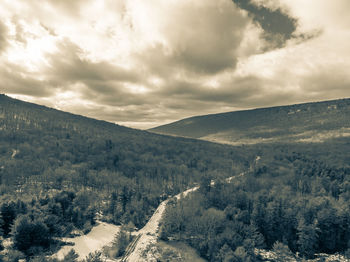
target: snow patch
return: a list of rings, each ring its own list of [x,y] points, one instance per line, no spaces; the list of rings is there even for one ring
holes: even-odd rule
[[[111,244],[114,239],[115,235],[120,231],[120,226],[115,225],[102,222],[99,222],[98,226],[93,227],[91,231],[86,235],[81,236],[73,238],[64,238],[61,240],[74,243],[74,246],[64,246],[53,256],[59,259],[63,259],[66,254],[72,249],[78,254],[80,259],[85,258],[89,253],[101,250],[105,246]]]

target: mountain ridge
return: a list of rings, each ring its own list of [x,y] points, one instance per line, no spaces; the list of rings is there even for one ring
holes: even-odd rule
[[[3,103],[12,103],[29,108],[38,112],[40,111],[42,114],[43,110],[46,113],[56,113],[60,115],[61,116],[70,116],[75,117],[79,119],[84,119],[90,121],[94,121],[105,124],[115,126],[122,128],[134,130],[143,131],[138,129],[137,129],[120,125],[116,123],[101,119],[98,119],[78,114],[58,109],[44,105],[38,104],[31,102],[25,101],[18,99],[12,97],[5,94],[0,94],[0,102]]]
[[[341,136],[341,134],[333,133],[340,129],[345,128],[343,133],[347,134],[350,123],[348,116],[350,112],[350,98],[344,98],[342,99],[330,100],[318,102],[312,102],[281,106],[268,107],[246,110],[235,111],[190,117],[168,124],[149,129],[151,132],[169,135],[181,136],[231,144],[247,144],[285,140],[297,141],[312,140],[317,133],[324,137],[330,134],[323,134],[329,131],[333,132],[330,136]]]

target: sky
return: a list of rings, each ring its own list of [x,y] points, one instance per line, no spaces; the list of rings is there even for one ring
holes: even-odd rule
[[[350,97],[350,0],[137,0],[0,0],[0,92],[16,98],[44,105],[65,111],[105,120],[129,127],[145,129],[172,122],[190,116],[272,106]]]

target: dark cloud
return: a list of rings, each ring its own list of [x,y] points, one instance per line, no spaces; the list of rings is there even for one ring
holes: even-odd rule
[[[257,83],[261,80],[253,76],[246,77],[238,77],[226,82],[221,83],[219,88],[215,88],[205,85],[201,82],[190,82],[182,80],[173,80],[163,88],[158,91],[152,92],[152,97],[160,97],[163,99],[170,98],[176,100],[185,100],[191,103],[195,101],[200,101],[216,103],[225,103],[232,104],[236,102],[255,95],[260,91],[259,85]]]
[[[270,83],[263,79],[258,78],[254,76],[249,76],[245,77],[234,77],[227,81],[222,83],[218,89],[203,85],[201,81],[195,82],[190,82],[182,80],[173,80],[168,84],[156,91],[149,93],[144,101],[154,106],[154,111],[150,110],[146,117],[141,121],[157,122],[161,121],[168,122],[178,119],[194,115],[213,113],[238,109],[255,107],[257,105],[272,101],[276,98],[273,95],[265,97],[266,92],[266,88]],[[137,108],[144,108],[145,104]],[[136,117],[134,121],[138,121]]]
[[[258,6],[250,0],[232,0],[236,5],[245,10],[246,10],[255,23],[259,24],[264,31],[263,37],[269,42],[271,48],[279,48],[284,46],[287,40],[293,38],[297,27],[298,20],[285,13],[280,9],[272,10],[266,7],[262,6]]]
[[[45,97],[53,94],[53,90],[48,86],[46,81],[38,80],[37,76],[30,74],[26,68],[14,64],[8,63],[4,63],[0,69],[1,88],[5,93],[16,94],[20,94],[27,95],[35,97]]]
[[[149,105],[143,105],[141,106],[124,108],[129,110],[122,110],[115,108],[111,109],[107,109],[107,108],[98,112],[97,112],[96,116],[100,118],[107,118],[116,121],[116,115],[117,117],[117,121],[127,122],[132,121],[141,121],[139,122],[152,120],[154,121],[155,108],[153,106]]]
[[[83,58],[84,54],[83,50],[78,46],[67,39],[61,42],[58,46],[59,51],[47,57],[51,66],[49,70],[45,72],[50,74],[51,78],[57,81],[78,82],[84,82],[89,86],[90,81],[96,83],[96,81],[114,81],[135,82],[139,81],[139,77],[135,71],[127,70],[121,67],[108,62],[93,62],[86,58]]]
[[[90,86],[82,90],[82,98],[87,100],[96,102],[96,103],[108,106],[116,107],[137,106],[148,104],[152,104],[152,97],[145,95],[134,93],[129,90],[125,85],[113,83],[110,84],[106,83],[101,84],[93,86],[93,88]],[[153,103],[156,99],[154,97]]]
[[[67,39],[58,44],[59,51],[47,57],[50,65],[50,67],[46,68],[45,73],[49,83],[53,86],[59,87],[63,90],[70,90],[74,84],[81,84],[83,89],[81,90],[82,96],[87,99],[97,100],[101,102],[111,103],[112,99],[114,101],[117,106],[117,101],[130,102],[130,99],[123,99],[129,96],[129,94],[125,89],[125,83],[137,83],[141,81],[141,77],[136,70],[128,70],[108,62],[93,62],[87,58],[83,58],[85,52],[76,45]]]

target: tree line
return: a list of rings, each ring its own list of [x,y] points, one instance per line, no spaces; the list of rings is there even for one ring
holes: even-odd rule
[[[300,153],[275,151],[274,154],[268,153],[262,156],[261,162],[256,165],[244,176],[233,179],[231,184],[219,179],[214,185],[204,181],[198,191],[181,200],[171,202],[167,208],[162,227],[161,235],[163,239],[184,241],[196,249],[201,256],[211,261],[254,261],[258,260],[256,249],[283,249],[294,255],[298,254],[299,258],[313,258],[316,253],[334,253],[338,252],[350,255],[350,209],[349,202],[350,169],[345,166],[331,166],[319,160]]]

